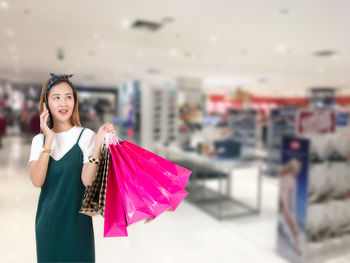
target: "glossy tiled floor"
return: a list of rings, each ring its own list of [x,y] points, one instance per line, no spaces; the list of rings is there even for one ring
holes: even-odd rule
[[[276,207],[277,185],[275,180],[270,178],[263,178],[263,194],[262,213],[257,216],[250,216],[232,220],[218,221],[190,203],[184,201],[175,212],[167,212],[149,224],[137,223],[128,228],[129,236],[121,238],[103,238],[103,218],[99,216],[93,217],[94,224],[96,248],[96,263],[123,262],[165,263],[192,262],[210,263],[229,262],[242,262],[249,263],[258,262],[280,263],[287,262],[275,253],[276,217]],[[0,152],[0,262],[36,262],[34,223],[38,198],[40,190],[32,185],[28,175],[27,162],[30,146],[27,139],[17,136],[12,136],[4,139],[4,145]],[[242,182],[235,181],[242,193],[246,192],[246,186],[250,184],[251,176],[245,176]],[[350,262],[345,257],[333,262]]]

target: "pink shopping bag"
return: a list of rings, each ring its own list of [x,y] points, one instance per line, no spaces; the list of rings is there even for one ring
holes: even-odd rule
[[[111,160],[116,177],[126,217],[127,226],[138,221],[148,218],[152,215],[152,211],[151,206],[153,201],[151,197],[146,193],[143,187],[134,175],[135,174],[134,170],[136,169],[132,165],[132,163],[127,163],[126,156],[122,154],[118,148],[119,144],[114,145],[110,143]]]
[[[109,237],[126,236],[128,235],[126,227],[127,226],[125,214],[120,192],[112,162],[111,157],[110,157],[108,174],[107,183],[106,197],[105,204],[104,230],[104,237]]]
[[[186,196],[188,193],[184,188],[189,178],[191,171],[178,165],[159,156],[136,145],[126,141],[119,142],[123,147],[123,148],[135,162],[151,176],[166,190],[171,194],[170,198],[170,202],[172,206],[169,210],[174,211]]]
[[[170,209],[172,206],[171,202],[173,193],[171,193],[156,180],[154,178],[150,173],[154,173],[154,170],[147,169],[148,167],[147,163],[141,163],[126,152],[123,147],[123,144],[119,144],[116,146],[121,157],[122,155],[128,167],[129,167],[136,184],[138,184],[138,188],[140,193],[148,198],[152,202],[147,202],[151,212],[151,217],[154,218],[166,211]]]
[[[121,141],[123,148],[131,155],[131,151],[138,155],[143,159],[151,164],[155,167],[158,168],[175,183],[179,185],[183,189],[184,189],[192,172],[189,170],[160,156],[153,153],[134,144],[130,142],[126,141]]]
[[[163,158],[126,141],[120,141],[119,139],[108,145],[111,153],[110,164],[110,172],[107,184],[105,226],[105,236],[127,236],[126,226],[144,219],[149,222],[167,210],[174,211],[185,197],[189,193],[184,188],[191,173],[191,171],[184,168]],[[121,217],[124,216],[124,221]]]

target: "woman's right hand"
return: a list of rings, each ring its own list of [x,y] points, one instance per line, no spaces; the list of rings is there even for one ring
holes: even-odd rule
[[[47,110],[45,110],[41,113],[40,118],[40,127],[46,137],[53,137],[53,133],[49,127],[48,128],[47,122],[49,115],[49,111]]]

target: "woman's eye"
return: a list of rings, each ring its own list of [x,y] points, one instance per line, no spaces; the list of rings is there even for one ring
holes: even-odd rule
[[[60,98],[59,97],[57,96],[52,99],[56,100]]]
[[[68,99],[72,99],[72,96],[67,96]]]

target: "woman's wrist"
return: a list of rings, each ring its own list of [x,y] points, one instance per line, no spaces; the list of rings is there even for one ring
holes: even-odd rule
[[[104,139],[99,136],[96,136],[95,143],[95,148],[96,148],[100,149],[102,145],[103,140]]]
[[[52,141],[53,139],[53,134],[52,133],[48,133],[46,134],[44,133],[46,139],[46,141]]]
[[[92,156],[98,159],[100,158],[101,147],[102,145],[102,140],[100,140],[96,139],[94,147],[92,152]]]
[[[53,138],[49,136],[46,138],[45,139],[44,147],[47,149],[51,149],[51,146]]]

